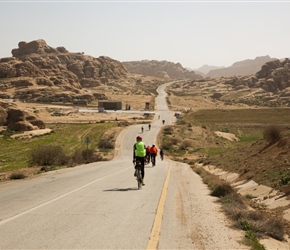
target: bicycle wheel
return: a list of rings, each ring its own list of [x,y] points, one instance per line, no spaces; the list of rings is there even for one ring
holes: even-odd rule
[[[140,169],[138,169],[137,174],[137,180],[138,190],[141,189],[142,185],[142,174]]]

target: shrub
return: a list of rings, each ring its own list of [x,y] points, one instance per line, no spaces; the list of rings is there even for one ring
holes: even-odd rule
[[[43,145],[38,148],[34,150],[31,152],[30,161],[31,165],[51,166],[54,165],[63,165],[68,162],[68,157],[66,156],[62,147],[58,145]]]
[[[186,150],[188,148],[192,146],[192,142],[188,139],[186,139],[183,141],[182,142],[180,146],[181,151],[182,150]]]
[[[172,135],[173,133],[173,128],[171,127],[165,127],[163,131],[164,135]]]
[[[276,125],[272,125],[265,128],[265,129],[263,133],[264,137],[264,138],[269,144],[273,144],[281,140],[282,138],[282,133],[281,135],[282,130],[283,130],[281,126]]]
[[[114,149],[115,146],[113,141],[112,141],[107,138],[103,138],[105,139],[101,139],[99,142],[98,147],[101,149]]]
[[[1,136],[2,134],[3,138],[7,139],[8,138],[10,138],[14,133],[15,135],[15,132],[11,130],[7,129],[6,130],[2,130],[0,133]]]
[[[230,184],[226,183],[222,183],[220,184],[215,187],[214,188],[211,194],[212,196],[219,197],[223,197],[230,194],[234,192],[233,189]]]
[[[83,162],[91,162],[93,161],[92,158],[93,160],[94,150],[92,149],[87,149],[82,151],[82,156]]]
[[[9,177],[9,179],[12,179],[10,180],[15,179],[23,179],[27,177],[23,174],[21,173],[12,173]]]

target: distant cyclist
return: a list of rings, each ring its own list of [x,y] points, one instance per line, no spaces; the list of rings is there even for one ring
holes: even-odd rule
[[[151,124],[148,125],[149,131],[151,128]]]
[[[136,142],[133,147],[133,163],[135,164],[136,161],[140,161],[141,163],[142,169],[141,167],[142,179],[142,185],[146,185],[144,183],[144,178],[145,174],[144,169],[145,162],[146,150],[146,146],[143,141],[142,143],[142,138],[141,136],[137,136],[136,138]],[[134,175],[135,177],[135,174]]]
[[[163,149],[160,149],[160,157],[163,162],[164,154]]]
[[[165,124],[165,120],[162,120],[163,126]]]
[[[141,132],[143,133],[144,129],[143,125],[141,128]]]

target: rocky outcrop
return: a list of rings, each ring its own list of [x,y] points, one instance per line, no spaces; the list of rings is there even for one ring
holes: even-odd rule
[[[198,79],[202,79],[203,77],[202,76],[197,74],[193,71],[190,71],[182,67],[183,66],[179,63],[174,63],[165,61],[149,60],[144,60],[140,61],[136,61],[124,62],[123,63],[129,72],[133,74],[138,74],[148,76],[156,76],[165,78],[178,79],[189,79],[193,80]]]
[[[170,88],[173,94],[179,96],[195,96],[197,95],[202,96],[223,102],[228,105],[235,104],[243,105],[244,104],[257,107],[259,106],[268,107],[290,107],[290,61],[288,57],[287,59],[270,61],[261,66],[261,70],[255,74],[244,76],[225,77],[215,78],[207,78],[200,80],[185,81],[174,85],[174,88]]]
[[[12,50],[13,57],[5,58],[0,59],[0,95],[9,98],[19,98],[30,101],[36,101],[40,99],[49,99],[60,92],[65,92],[65,95],[71,95],[70,99],[75,98],[79,98],[84,94],[82,89],[98,86],[101,84],[108,84],[110,80],[126,78],[128,73],[127,69],[120,62],[105,56],[97,58],[79,53],[71,53],[63,47],[51,48],[45,41],[41,39],[27,43],[19,41],[18,48]]]
[[[6,126],[8,130],[19,131],[28,131],[38,129],[43,129],[45,128],[45,124],[40,120],[36,118],[36,117],[29,113],[19,109],[14,105],[12,103],[0,102],[0,126]]]
[[[259,71],[264,64],[270,61],[277,60],[268,56],[263,56],[261,57],[257,57],[253,60],[250,59],[234,63],[232,66],[218,69],[211,70],[205,75],[208,77],[214,78],[221,77],[244,76],[254,74]]]
[[[241,77],[233,77],[225,79],[224,83],[230,85],[235,89],[239,88],[242,86],[249,88],[260,88],[267,92],[278,93],[282,92],[290,87],[290,61],[287,57],[284,61],[276,60],[268,62],[262,66],[261,70],[254,75]]]

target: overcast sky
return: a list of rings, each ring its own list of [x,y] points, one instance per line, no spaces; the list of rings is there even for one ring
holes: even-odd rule
[[[164,60],[176,63],[181,63],[183,67],[196,69],[204,65],[219,66],[230,66],[235,62],[267,55],[278,59],[290,57],[290,36],[289,25],[290,1],[159,1],[155,0],[149,1],[33,1],[0,1],[0,25],[1,29],[0,48],[0,58],[12,56],[11,50],[17,48],[20,41],[30,42],[39,39],[44,39],[48,45],[54,48],[62,46],[71,52],[83,52],[94,57],[107,56],[119,61]]]

